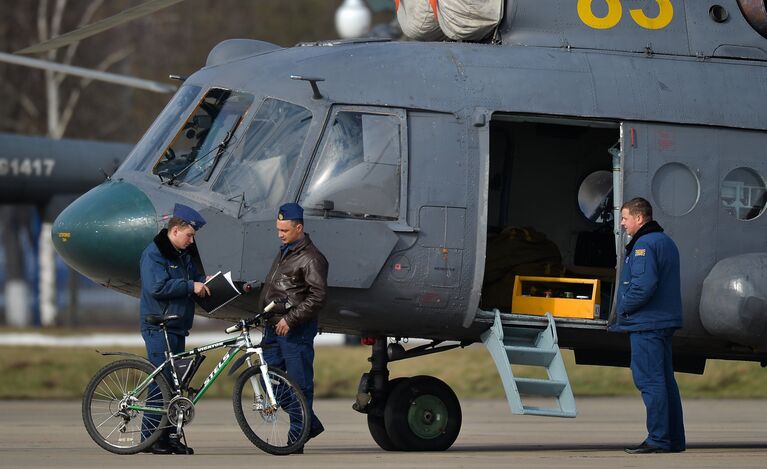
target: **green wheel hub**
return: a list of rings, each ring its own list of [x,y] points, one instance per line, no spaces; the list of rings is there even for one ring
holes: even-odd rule
[[[422,395],[415,398],[412,402],[408,410],[407,421],[412,432],[420,438],[425,439],[433,439],[443,434],[448,422],[448,413],[447,408],[443,401],[437,397],[432,395]]]

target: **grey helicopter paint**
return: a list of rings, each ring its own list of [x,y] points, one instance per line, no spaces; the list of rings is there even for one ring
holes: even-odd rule
[[[510,301],[482,307],[489,235],[505,226],[534,226],[558,246],[567,265],[578,255],[577,236],[598,227],[577,209],[578,184],[595,171],[610,171],[613,177],[612,219],[616,219],[623,201],[640,195],[654,203],[655,217],[680,246],[685,327],[675,335],[676,368],[701,373],[707,357],[767,362],[767,288],[765,278],[765,187],[767,135],[767,16],[763,2],[727,0],[716,2],[613,0],[608,2],[536,0],[508,0],[496,40],[489,43],[353,41],[330,41],[280,48],[257,41],[226,41],[213,50],[205,67],[186,79],[179,92],[111,180],[88,193],[61,215],[52,230],[57,249],[72,266],[100,283],[135,295],[138,291],[138,256],[178,201],[198,208],[210,224],[196,236],[201,262],[207,273],[230,270],[238,281],[262,283],[278,245],[273,225],[278,203],[295,200],[306,207],[306,230],[329,261],[329,303],[320,316],[322,330],[377,337],[383,346],[373,350],[373,375],[386,377],[385,336],[473,342],[494,322],[496,307],[503,324],[540,324],[537,318],[510,313]],[[559,345],[574,349],[579,363],[628,364],[626,337],[606,332],[617,269],[614,263],[604,284],[603,313],[593,320],[557,318]],[[108,247],[123,246],[117,269],[108,269],[110,250],[88,255],[93,240],[85,208],[116,200],[113,222],[100,225],[99,241]],[[258,287],[215,315],[225,320],[243,316],[254,309]],[[613,225],[606,240],[620,263],[625,239]],[[195,154],[175,151],[203,141],[202,133],[219,135]],[[373,401],[387,398],[385,379],[374,384]],[[356,161],[343,160],[346,153],[360,156]],[[202,124],[221,118],[219,127]]]

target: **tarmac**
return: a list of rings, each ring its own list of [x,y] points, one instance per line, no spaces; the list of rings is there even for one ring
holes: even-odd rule
[[[578,400],[579,417],[567,419],[511,415],[506,402],[501,400],[462,400],[463,426],[457,441],[448,451],[424,453],[382,451],[368,433],[365,416],[351,410],[351,400],[320,400],[315,402],[315,409],[327,431],[307,444],[304,455],[274,456],[262,452],[250,444],[235,422],[230,400],[201,401],[197,407],[195,419],[187,429],[187,437],[196,454],[191,456],[142,454],[129,456],[113,455],[96,446],[84,430],[78,401],[0,401],[0,467],[28,469],[39,468],[200,468],[226,467],[241,468],[386,468],[483,468],[488,467],[545,468],[613,468],[617,467],[690,468],[767,468],[767,402],[760,400],[684,400],[688,447],[687,452],[675,454],[627,455],[623,446],[639,444],[644,436],[644,409],[639,397],[626,398],[582,398]]]

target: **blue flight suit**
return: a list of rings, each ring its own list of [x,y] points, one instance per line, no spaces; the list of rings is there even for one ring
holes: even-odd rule
[[[193,325],[195,304],[192,296],[194,292],[194,282],[204,282],[205,276],[197,272],[189,252],[176,250],[168,238],[167,229],[163,229],[143,251],[140,262],[141,289],[140,304],[140,328],[145,344],[149,361],[157,367],[166,360],[166,347],[165,338],[161,328],[147,323],[145,319],[150,315],[179,315],[178,319],[168,322],[166,327],[171,352],[175,354],[185,351],[185,339]],[[160,417],[154,414],[145,414],[142,426],[142,437],[146,437],[150,432],[146,429],[155,427],[159,423]],[[158,397],[159,390],[154,384],[148,388],[148,395]],[[173,387],[171,374],[166,370],[165,376]]]
[[[686,446],[681,399],[674,375],[672,359],[672,337],[675,330],[682,327],[682,309],[679,252],[674,242],[655,221],[650,221],[641,227],[628,245],[618,289],[616,310],[618,318],[609,330],[619,332],[628,332],[631,346],[631,369],[634,382],[641,394],[647,413],[646,423],[648,435],[644,443],[671,451],[683,451]]]

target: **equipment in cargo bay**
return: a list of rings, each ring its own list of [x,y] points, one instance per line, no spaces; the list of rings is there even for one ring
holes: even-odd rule
[[[461,427],[459,400],[445,383],[427,376],[389,378],[388,363],[483,341],[495,358],[513,413],[573,417],[577,413],[559,347],[573,349],[578,363],[627,366],[630,348],[625,336],[606,332],[626,239],[615,224],[622,202],[641,195],[655,206],[654,217],[679,244],[685,327],[675,335],[675,368],[700,374],[708,358],[767,362],[767,264],[765,260],[767,147],[767,14],[763,1],[608,0],[604,1],[507,0],[499,4],[498,22],[468,42],[442,39],[455,32],[437,11],[425,41],[358,40],[317,42],[284,48],[254,40],[226,40],[211,51],[205,66],[186,80],[112,179],[85,194],[58,217],[52,234],[60,254],[76,269],[105,286],[137,295],[139,255],[177,202],[196,207],[210,224],[196,239],[205,272],[228,271],[240,282],[263,281],[277,246],[274,224],[276,206],[290,200],[306,208],[306,229],[329,260],[329,301],[321,316],[322,330],[374,337],[370,371],[362,377],[354,407],[367,415],[371,436],[386,450],[440,450],[451,446]],[[215,313],[221,319],[236,319],[254,312],[258,288]],[[514,377],[516,364],[539,365],[547,370],[548,380]],[[549,407],[525,405],[519,395],[548,396]],[[427,344],[405,350],[403,338],[426,338]],[[415,1],[399,0],[400,17],[419,13],[401,9]]]

